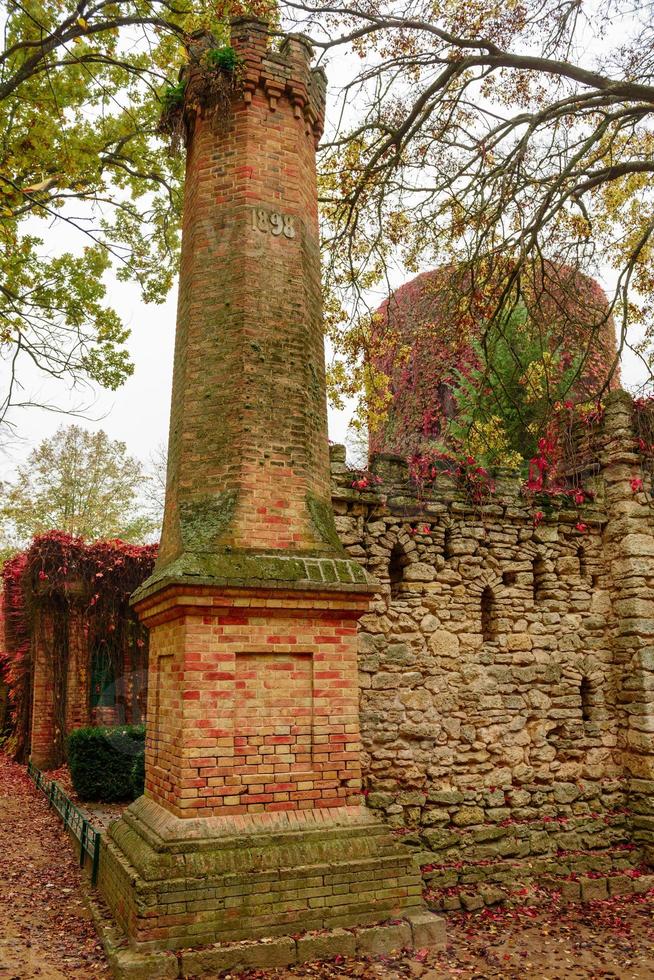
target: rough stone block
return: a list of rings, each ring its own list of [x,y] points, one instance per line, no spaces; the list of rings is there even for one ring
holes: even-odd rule
[[[491,885],[484,885],[479,888],[479,893],[486,905],[493,905],[501,903],[506,899],[506,893],[499,887]]]
[[[608,894],[607,885],[607,880],[603,878],[596,879],[592,878],[580,878],[581,896],[581,900],[584,902],[606,899]]]
[[[378,925],[362,929],[357,933],[356,952],[378,955],[390,952],[391,950],[412,947],[412,932],[409,922],[401,922],[384,925]]]
[[[633,879],[633,891],[638,894],[642,894],[650,890],[654,889],[654,875],[644,875],[640,877]]]
[[[297,952],[295,940],[290,937],[285,936],[266,940],[220,945],[199,951],[181,952],[181,972],[183,976],[204,977],[215,977],[217,972],[224,970],[255,968],[265,968],[290,965],[297,962]]]
[[[444,919],[430,912],[419,912],[410,915],[408,920],[411,927],[412,938],[414,948],[419,949],[424,947],[443,948],[446,942],[446,925]]]
[[[579,881],[561,881],[554,886],[560,893],[562,904],[577,903],[581,900],[581,891]]]
[[[313,960],[324,960],[332,958],[337,955],[354,955],[356,951],[356,937],[354,933],[345,929],[334,929],[327,933],[309,934],[297,938],[297,962],[301,963]]]
[[[633,893],[633,881],[625,875],[617,875],[608,878],[607,881],[609,895],[613,896],[614,895],[629,894]]]
[[[433,803],[446,805],[453,804],[463,803],[465,798],[462,792],[455,790],[429,790],[427,794],[428,800]]]
[[[484,907],[484,900],[478,893],[470,894],[462,893],[460,896],[462,906],[468,911],[474,911]]]
[[[423,831],[422,837],[429,848],[433,851],[442,850],[459,844],[461,839],[459,834],[446,830],[436,829],[434,830],[427,830]]]
[[[484,812],[480,807],[474,806],[463,806],[453,815],[452,822],[458,826],[469,826],[477,824],[482,824],[484,820]]]
[[[579,797],[580,791],[578,787],[572,783],[559,783],[554,786],[554,798],[557,803],[566,804],[571,803]]]
[[[168,952],[142,953],[135,953],[129,950],[121,950],[109,955],[109,960],[114,980],[172,980],[179,976],[179,963],[176,955]]]
[[[404,580],[408,582],[431,582],[435,577],[435,571],[434,567],[425,563],[417,562],[407,566],[404,572]]]

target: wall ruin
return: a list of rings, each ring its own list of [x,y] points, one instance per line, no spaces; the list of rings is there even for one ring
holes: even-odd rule
[[[599,897],[610,888],[636,887],[653,851],[652,723],[654,698],[654,648],[649,646],[654,629],[654,523],[647,493],[632,491],[631,481],[642,472],[643,459],[636,454],[631,400],[622,392],[610,396],[600,430],[593,435],[592,458],[600,462],[586,474],[596,499],[580,509],[545,499],[543,521],[534,527],[534,504],[521,496],[518,480],[502,475],[489,505],[473,506],[451,480],[439,477],[435,492],[418,498],[401,459],[380,456],[372,466],[383,483],[359,491],[346,464],[343,446],[331,449],[336,523],[343,545],[382,585],[369,614],[360,621],[359,644],[361,724],[368,805],[381,813],[417,851],[434,903],[442,908],[471,907],[498,900],[518,882],[541,881],[573,897]]]

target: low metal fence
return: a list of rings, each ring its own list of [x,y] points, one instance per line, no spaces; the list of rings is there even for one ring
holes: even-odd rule
[[[100,842],[100,833],[73,803],[56,781],[47,779],[42,772],[30,762],[28,766],[28,773],[38,789],[45,795],[50,805],[61,817],[65,826],[72,834],[80,845],[80,866],[84,866],[87,856],[91,862],[91,884],[96,885],[98,871]]]

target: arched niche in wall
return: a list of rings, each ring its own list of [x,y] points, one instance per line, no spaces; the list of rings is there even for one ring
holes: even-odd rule
[[[477,603],[479,628],[483,643],[490,642],[497,640],[501,630],[505,630],[506,624],[504,617],[503,607],[507,600],[507,591],[502,579],[500,569],[494,561],[489,568],[475,569],[465,583],[465,587],[471,599]]]
[[[580,674],[578,678],[578,686],[579,712],[584,733],[589,739],[598,737],[609,715],[605,698],[606,694],[606,677],[589,656],[580,665]]]
[[[394,598],[401,593],[401,586],[404,580],[405,569],[410,562],[406,552],[401,541],[397,540],[394,544],[391,550],[388,563],[388,572],[390,587],[391,598]]]
[[[585,725],[591,723],[595,720],[593,711],[595,704],[595,687],[589,676],[583,675],[580,682],[579,689],[579,695],[582,720]]]
[[[480,606],[481,622],[481,631],[484,642],[490,642],[497,638],[497,611],[495,594],[491,587],[487,584],[484,588],[481,594]]]
[[[533,584],[533,594],[534,602],[538,603],[544,601],[547,584],[547,569],[545,561],[541,555],[537,555],[534,559],[532,564]]]

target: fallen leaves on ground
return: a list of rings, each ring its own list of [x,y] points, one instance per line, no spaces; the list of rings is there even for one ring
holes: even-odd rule
[[[645,894],[621,896],[584,905],[562,906],[553,898],[548,905],[487,908],[477,913],[458,913],[447,916],[448,945],[445,950],[400,951],[384,957],[339,958],[325,963],[312,963],[285,969],[248,971],[230,976],[244,980],[263,978],[322,978],[332,980],[338,978],[443,980],[454,977],[470,980],[650,980],[654,973],[654,891]],[[109,977],[108,967],[81,894],[80,873],[71,843],[60,822],[28,778],[26,770],[0,753],[0,844],[2,888],[0,892],[0,980],[101,980]]]
[[[80,887],[81,875],[71,842],[57,815],[51,811],[44,797],[32,784],[24,767],[17,765],[0,752],[0,933],[0,977],[4,980],[90,980],[110,976],[101,945],[84,904]]]
[[[477,913],[458,913],[447,916],[447,948],[441,951],[425,950],[394,953],[386,957],[364,958],[339,957],[329,963],[315,963],[282,969],[249,971],[230,974],[236,980],[257,980],[265,978],[323,978],[327,980],[352,976],[366,980],[390,980],[394,978],[418,978],[422,980],[443,980],[454,977],[464,980],[588,980],[650,980],[654,974],[654,892],[640,895],[617,896],[604,901],[564,906],[552,899],[548,905],[485,909]]]

